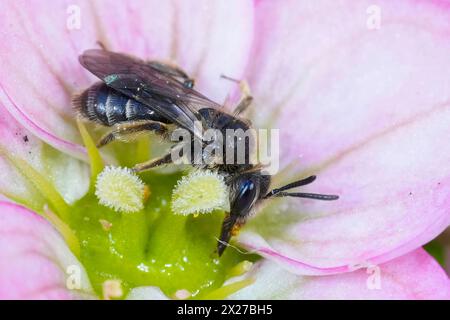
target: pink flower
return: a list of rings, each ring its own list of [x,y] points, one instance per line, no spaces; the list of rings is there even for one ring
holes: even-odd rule
[[[246,273],[237,278],[216,280],[210,293],[220,297],[222,284],[236,287],[230,298],[256,298],[323,299],[344,298],[417,299],[450,298],[449,278],[436,261],[421,248],[448,227],[450,220],[450,148],[446,148],[446,138],[450,133],[450,89],[448,85],[450,45],[450,5],[445,1],[378,1],[375,7],[368,1],[329,1],[284,1],[170,2],[153,1],[122,3],[79,1],[4,1],[0,3],[0,161],[2,178],[0,182],[0,298],[44,299],[88,298],[98,296],[99,279],[110,271],[110,266],[96,261],[94,253],[112,243],[87,241],[86,234],[72,228],[75,213],[83,212],[85,220],[76,221],[85,231],[98,223],[91,215],[97,212],[83,210],[89,187],[89,167],[70,103],[71,95],[93,83],[95,79],[78,64],[77,56],[100,41],[110,49],[150,59],[173,59],[196,79],[196,89],[219,103],[236,88],[235,84],[219,79],[221,74],[248,80],[255,99],[252,119],[256,127],[280,128],[283,169],[274,181],[278,185],[312,173],[318,174],[318,180],[304,190],[341,195],[336,202],[305,201],[280,199],[269,203],[249,221],[237,239],[236,244],[263,257]],[[184,287],[159,290],[157,285],[140,274],[131,276],[121,269],[114,275],[126,277],[132,285],[128,298],[164,298],[177,288],[185,295]],[[140,222],[131,221],[129,227],[137,233],[126,241],[110,247],[119,257],[131,244],[139,247],[150,236]],[[133,162],[133,157],[119,151],[119,146],[104,151],[104,157],[121,164]],[[168,251],[151,245],[168,244],[152,237],[149,250]],[[69,286],[75,274],[82,281],[74,287]],[[138,258],[121,255],[125,270],[127,261]],[[157,182],[150,186],[159,197]],[[124,232],[110,236],[121,240]],[[83,240],[90,243],[87,252]]]

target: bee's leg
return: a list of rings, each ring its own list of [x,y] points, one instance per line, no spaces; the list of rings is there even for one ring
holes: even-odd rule
[[[241,99],[235,108],[233,112],[234,115],[237,116],[245,112],[251,104],[253,100],[253,96],[251,94],[250,88],[246,80],[239,80],[229,77],[225,75],[221,75],[222,78],[230,81],[238,83],[241,91]]]
[[[137,164],[131,169],[136,172],[140,172],[148,170],[157,167],[161,165],[168,164],[172,163],[172,155],[173,154],[169,153],[161,157],[149,160],[149,161]]]
[[[176,78],[180,78],[182,81],[184,86],[188,88],[193,88],[195,82],[193,78],[190,78],[186,72],[176,65],[172,63],[153,60],[154,61],[148,61],[148,64],[152,66],[154,68],[166,74]]]
[[[239,85],[242,95],[240,102],[238,104],[232,113],[236,116],[238,116],[246,111],[253,101],[253,97],[251,94],[249,86],[247,82],[248,81],[243,80],[239,81]]]
[[[98,40],[97,39],[96,43],[102,50],[107,51],[108,51],[107,47],[106,46],[102,41]]]
[[[143,163],[136,164],[133,168],[133,171],[140,172],[148,170],[162,165],[174,163],[173,155],[176,155],[175,163],[178,163],[179,157],[182,157],[185,152],[186,152],[185,147],[190,147],[190,143],[186,144],[187,143],[175,144],[177,145],[172,146],[170,152],[169,152],[163,156],[158,158],[152,159]]]
[[[137,137],[141,133],[146,131],[150,131],[160,135],[165,135],[168,131],[167,126],[163,123],[155,121],[147,120],[149,121],[139,121],[129,122],[117,125],[115,129],[110,132],[102,137],[97,144],[98,148],[102,147],[115,140],[131,141]]]

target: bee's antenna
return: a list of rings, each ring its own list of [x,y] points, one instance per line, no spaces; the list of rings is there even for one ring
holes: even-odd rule
[[[316,176],[313,175],[307,178],[290,183],[282,187],[271,190],[264,198],[265,199],[272,197],[288,197],[286,196],[292,197],[305,198],[330,201],[331,200],[336,200],[340,197],[336,195],[315,194],[313,193],[289,193],[284,191],[309,184],[316,180]]]
[[[271,190],[264,198],[268,198],[274,196],[275,196],[281,192],[294,188],[306,185],[312,183],[314,180],[315,182],[316,177],[317,176],[313,175],[312,176],[290,183],[282,187]]]
[[[318,194],[312,193],[294,193],[280,192],[275,195],[275,197],[287,197],[287,196],[291,197],[306,198],[318,200],[323,200],[328,201],[335,200],[339,199],[339,196],[335,195]]]

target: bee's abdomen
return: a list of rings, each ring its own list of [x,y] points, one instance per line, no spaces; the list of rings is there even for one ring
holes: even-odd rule
[[[114,90],[102,82],[100,82],[93,85],[78,95],[74,97],[73,104],[81,116],[89,120],[106,126],[110,126],[122,122],[140,120],[150,120],[168,123],[167,119],[158,114],[149,107]]]

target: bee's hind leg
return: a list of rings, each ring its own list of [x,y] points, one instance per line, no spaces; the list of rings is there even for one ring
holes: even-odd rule
[[[137,138],[138,135],[144,132],[148,131],[153,132],[160,135],[165,135],[168,131],[167,126],[163,123],[155,121],[147,120],[149,121],[140,121],[128,122],[121,124],[116,125],[116,128],[102,137],[97,144],[98,148],[102,147],[110,143],[115,140],[131,141]]]

